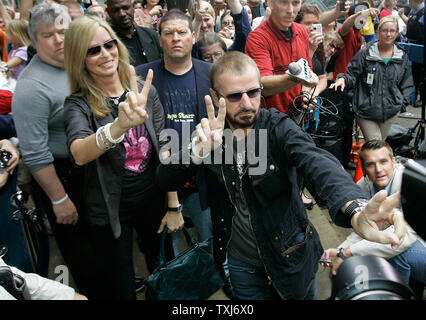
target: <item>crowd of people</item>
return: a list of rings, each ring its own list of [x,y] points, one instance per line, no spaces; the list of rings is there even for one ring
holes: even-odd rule
[[[187,7],[174,8],[164,0],[52,1],[21,0],[19,13],[12,5],[0,4],[0,37],[2,53],[0,80],[0,149],[10,152],[11,158],[0,173],[0,233],[6,246],[11,246],[14,236],[6,224],[12,213],[7,207],[11,193],[19,189],[34,200],[37,211],[47,218],[45,225],[51,229],[79,292],[47,283],[57,294],[34,294],[40,298],[135,299],[142,280],[135,274],[133,252],[134,232],[150,273],[157,267],[162,231],[168,228],[166,255],[171,259],[180,254],[180,231],[186,223],[193,223],[199,241],[214,240],[211,250],[218,270],[224,280],[226,294],[233,299],[317,299],[316,274],[320,258],[332,259],[332,273],[350,255],[374,254],[390,260],[408,285],[410,277],[425,285],[426,252],[425,243],[403,219],[397,192],[400,185],[400,172],[391,149],[384,141],[397,114],[421,100],[420,89],[424,76],[423,66],[412,62],[398,40],[423,45],[424,0],[411,0],[402,5],[393,0],[339,3],[323,12],[314,4],[300,0],[264,0],[189,1]],[[312,110],[311,102],[326,91],[334,92],[339,98],[343,146],[337,155],[319,148],[299,125],[302,110]],[[354,228],[354,234],[337,248],[323,249],[318,233],[306,214],[313,201],[305,196],[305,187],[318,203],[327,208],[335,224]],[[356,185],[347,169],[356,166],[350,160],[354,123],[360,127],[365,141],[360,157],[366,178]],[[19,274],[35,272],[47,278],[47,270],[32,270],[22,258],[25,248],[15,243],[4,259]],[[288,65],[301,59],[310,67],[302,79]],[[231,132],[232,142],[223,138]]]

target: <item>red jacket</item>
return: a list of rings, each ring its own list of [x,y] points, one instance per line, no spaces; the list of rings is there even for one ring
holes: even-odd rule
[[[309,42],[308,35],[304,27],[297,23],[292,23],[291,29],[294,36],[289,40],[275,25],[270,17],[266,22],[262,23],[259,27],[249,33],[246,44],[245,53],[251,57],[257,64],[260,71],[261,76],[278,75],[285,74],[291,62],[295,62],[302,58],[307,59],[312,70],[312,64],[309,49]],[[301,86],[300,84],[284,92],[266,97],[261,106],[269,109],[274,107],[284,113],[291,114],[292,110],[292,104],[295,97],[300,94]]]

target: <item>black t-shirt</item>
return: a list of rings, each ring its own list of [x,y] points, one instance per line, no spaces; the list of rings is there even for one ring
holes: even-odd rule
[[[319,59],[314,55],[312,58],[312,60],[313,72],[318,76],[325,74],[325,72],[324,68],[321,63]]]

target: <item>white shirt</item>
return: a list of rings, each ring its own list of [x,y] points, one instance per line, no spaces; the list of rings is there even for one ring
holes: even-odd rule
[[[59,282],[42,277],[37,274],[31,273],[26,273],[14,267],[9,266],[11,268],[12,272],[24,278],[26,283],[26,289],[24,295],[27,300],[73,300],[75,295],[75,291],[74,289]],[[0,286],[0,300],[16,300],[13,296],[8,293],[3,286]],[[0,266],[8,266],[5,262],[0,258]]]

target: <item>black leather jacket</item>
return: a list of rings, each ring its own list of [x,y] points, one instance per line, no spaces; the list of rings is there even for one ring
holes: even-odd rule
[[[265,173],[253,175],[250,169],[258,165],[253,165],[248,168],[240,187],[238,174],[235,164],[207,164],[206,177],[213,227],[215,260],[220,271],[226,256],[227,247],[231,237],[233,218],[236,212],[234,203],[236,190],[241,187],[250,211],[250,223],[256,239],[258,251],[268,275],[274,286],[284,299],[303,299],[309,289],[318,267],[318,262],[323,251],[318,234],[308,219],[304,206],[301,200],[299,187],[297,181],[297,173],[301,174],[311,193],[325,202],[333,221],[344,227],[351,226],[340,209],[346,202],[359,198],[365,198],[360,188],[354,184],[350,175],[345,172],[338,161],[330,153],[316,147],[311,138],[307,135],[286,115],[274,109],[269,110],[261,109],[255,125],[255,151],[258,155],[261,134],[259,129],[267,129],[267,151],[263,160],[267,160]],[[169,191],[192,171],[196,165],[165,165],[161,164],[157,171],[160,186]],[[222,146],[222,154],[229,145],[225,143]]]

